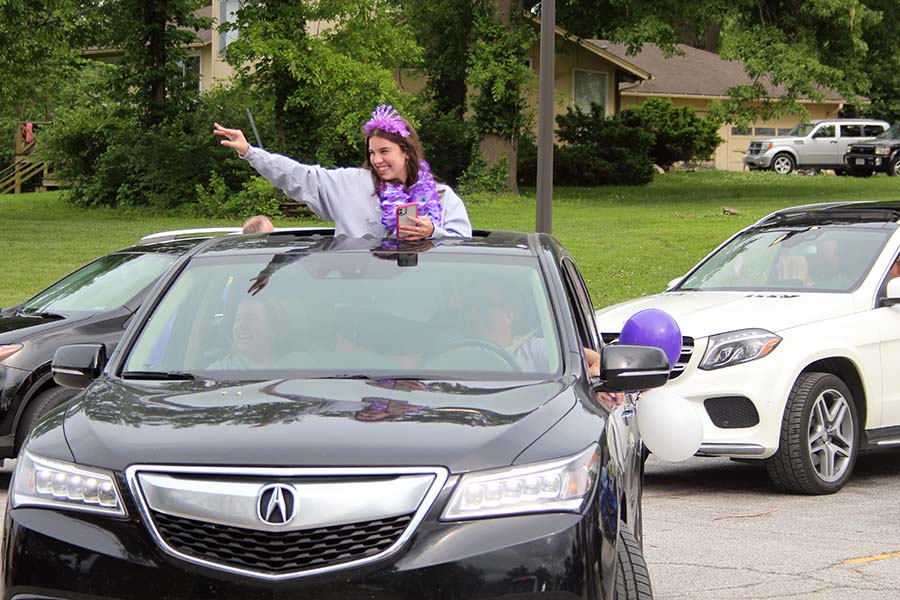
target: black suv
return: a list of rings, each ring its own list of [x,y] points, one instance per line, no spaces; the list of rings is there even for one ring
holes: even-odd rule
[[[22,450],[10,487],[2,563],[3,598],[216,598],[249,600],[278,597],[397,599],[506,597],[548,593],[555,598],[652,598],[641,547],[641,443],[631,400],[616,408],[599,390],[650,389],[666,382],[669,366],[661,349],[636,346],[600,347],[588,294],[571,255],[550,235],[482,231],[474,237],[411,244],[283,231],[263,236],[224,236],[195,246],[156,284],[109,360],[102,344],[69,345],[58,350],[52,366],[58,382],[86,390],[40,422]],[[600,377],[589,377],[582,348],[601,350]]]
[[[53,284],[30,299],[14,306],[0,309],[0,459],[15,456],[23,439],[42,415],[74,396],[76,391],[56,385],[52,377],[51,362],[54,353],[61,345],[89,342],[103,343],[111,352],[122,335],[127,324],[156,279],[183,254],[213,233],[240,232],[238,227],[163,232],[147,236],[137,245],[110,253],[86,265]]]
[[[877,172],[883,172],[891,176],[900,175],[900,124],[894,124],[887,130],[869,141],[853,143],[844,157],[844,162],[852,174],[858,176],[869,176]]]

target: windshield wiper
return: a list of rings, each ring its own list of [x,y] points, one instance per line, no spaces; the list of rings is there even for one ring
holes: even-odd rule
[[[187,372],[174,371],[170,372],[156,371],[127,371],[122,374],[123,379],[167,380],[197,380],[196,376]]]
[[[28,311],[20,309],[21,310],[16,311],[15,316],[31,317],[42,318],[64,318],[58,314],[45,311],[36,310],[34,311]]]

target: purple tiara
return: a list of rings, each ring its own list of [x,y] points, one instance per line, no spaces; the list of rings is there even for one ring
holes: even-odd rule
[[[365,124],[364,129],[366,135],[377,129],[398,135],[404,138],[410,137],[410,132],[406,124],[396,110],[390,105],[382,105],[376,108],[372,113],[372,118]]]

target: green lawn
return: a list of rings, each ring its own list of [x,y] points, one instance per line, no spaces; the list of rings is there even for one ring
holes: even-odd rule
[[[553,232],[575,255],[597,308],[657,291],[683,272],[734,231],[781,207],[829,200],[888,199],[900,197],[900,179],[877,176],[867,179],[824,176],[779,176],[772,173],[695,172],[661,176],[645,187],[557,188],[554,199]],[[238,224],[226,221],[154,216],[138,212],[72,208],[56,192],[0,197],[0,307],[22,301],[71,270],[104,253],[136,242],[141,235],[161,230]],[[527,190],[522,195],[466,201],[475,228],[533,230],[535,221],[534,190]],[[319,224],[315,221],[279,220],[277,226]],[[739,210],[739,216],[724,215],[723,206]]]

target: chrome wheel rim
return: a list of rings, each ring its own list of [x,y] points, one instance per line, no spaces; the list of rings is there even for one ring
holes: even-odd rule
[[[793,169],[792,160],[784,156],[776,157],[773,163],[773,170],[780,174],[789,174]]]
[[[895,175],[900,176],[900,160],[895,160],[893,164],[892,163],[892,168]]]
[[[816,399],[811,410],[809,422],[808,450],[812,465],[819,477],[826,482],[835,482],[845,474],[849,466],[855,443],[853,419],[848,402],[844,396],[836,390],[830,389],[821,393]]]

